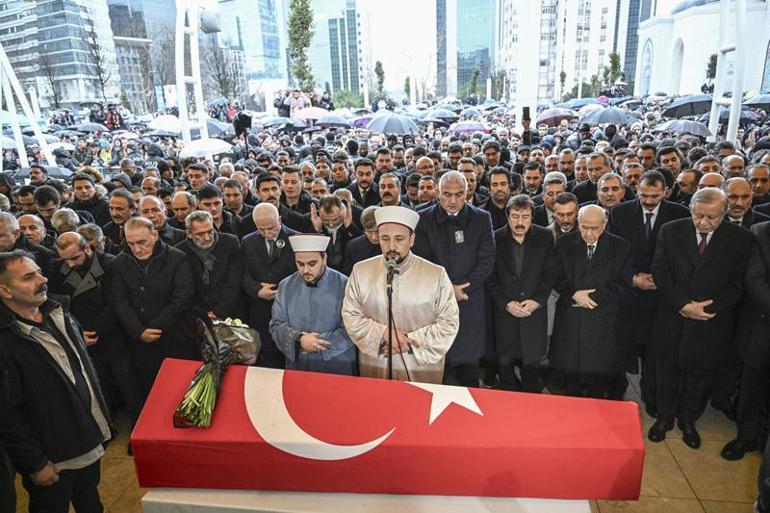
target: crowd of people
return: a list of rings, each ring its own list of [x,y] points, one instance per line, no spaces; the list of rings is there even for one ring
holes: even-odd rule
[[[83,138],[71,163],[75,173],[66,181],[49,177],[46,165],[33,164],[23,185],[4,173],[0,181],[0,449],[30,495],[30,511],[48,513],[102,511],[98,494],[99,461],[114,431],[110,419],[121,407],[134,423],[165,357],[201,358],[189,325],[191,318],[240,318],[260,333],[259,366],[386,378],[390,355],[395,379],[615,400],[624,399],[630,374],[641,374],[642,401],[647,413],[656,419],[646,436],[659,443],[676,424],[691,449],[701,446],[696,424],[709,403],[736,422],[737,437],[723,448],[721,456],[732,461],[765,446],[770,365],[770,127],[760,125],[740,144],[649,132],[649,125],[596,127],[569,121],[517,130],[511,120],[500,116],[490,132],[453,135],[440,129],[386,136],[360,130],[328,129],[291,138],[267,129],[236,143],[231,156],[216,161],[176,157],[176,145],[134,146],[131,153],[116,152],[117,173],[107,176],[94,166]],[[386,289],[391,270],[394,326],[388,327]],[[304,97],[282,92],[275,106],[290,109]],[[0,512],[13,500],[13,479],[0,493]]]

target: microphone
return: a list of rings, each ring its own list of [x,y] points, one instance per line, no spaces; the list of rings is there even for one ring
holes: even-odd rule
[[[395,268],[397,267],[397,263],[396,259],[391,258],[386,260],[387,276],[387,285],[391,285],[393,281],[394,275],[399,274],[399,271]]]

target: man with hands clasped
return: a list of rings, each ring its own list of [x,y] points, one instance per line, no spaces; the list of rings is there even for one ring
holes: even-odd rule
[[[555,289],[559,293],[550,356],[552,366],[563,375],[568,395],[611,399],[613,386],[623,371],[622,359],[623,349],[617,335],[620,296],[631,286],[632,274],[629,245],[626,241],[605,231],[607,221],[604,209],[597,205],[586,205],[578,211],[578,231],[560,237],[556,242],[557,278]]]
[[[743,295],[743,278],[752,245],[752,235],[748,230],[723,220],[729,207],[725,193],[715,188],[697,190],[690,201],[691,217],[670,222],[661,228],[651,268],[659,292],[650,347],[656,359],[658,419],[649,431],[648,438],[655,442],[662,441],[677,419],[685,443],[696,450],[700,445],[700,438],[694,424],[702,414],[709,398],[717,369],[731,349],[737,304]]]
[[[293,249],[297,272],[281,281],[273,304],[270,332],[277,346],[286,356],[287,368],[301,370],[350,375],[357,375],[357,358],[356,349],[346,332],[341,317],[341,309],[346,285],[348,280],[346,276],[328,267],[326,251],[330,237],[318,235],[296,235],[288,238]]]
[[[542,386],[539,379],[540,363],[546,354],[547,340],[547,302],[556,279],[556,263],[554,251],[554,238],[548,229],[533,224],[533,203],[527,194],[516,195],[508,201],[506,208],[508,224],[495,231],[496,251],[495,267],[486,285],[493,307],[498,373],[502,388],[509,390],[521,390],[529,392],[542,392]],[[517,378],[514,372],[514,366],[519,367],[521,379]]]

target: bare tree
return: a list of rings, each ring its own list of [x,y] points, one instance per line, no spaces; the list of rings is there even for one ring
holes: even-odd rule
[[[99,41],[99,40],[93,25],[87,33],[87,38],[86,45],[96,83],[99,88],[103,100],[106,104],[106,89],[112,78],[112,74],[110,68],[107,56]]]
[[[62,88],[59,79],[59,71],[56,67],[53,59],[49,53],[44,52],[39,55],[37,62],[38,73],[43,76],[48,87],[50,102],[57,111],[60,107],[62,97]]]
[[[222,47],[217,44],[207,44],[201,48],[201,73],[204,86],[211,96],[220,96],[229,99],[237,98],[244,93],[243,78],[239,72],[237,64],[230,50]]]
[[[162,86],[176,84],[175,51],[175,34],[173,29],[164,27],[155,31],[154,33],[148,34],[148,38],[152,41],[148,52],[149,63],[146,69],[148,70],[146,83],[143,82],[144,92],[149,104],[156,105],[157,101],[155,90],[155,86]],[[164,103],[168,103],[168,99],[164,97]]]

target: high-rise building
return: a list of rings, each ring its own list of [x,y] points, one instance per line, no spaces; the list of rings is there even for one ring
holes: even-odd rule
[[[105,0],[4,0],[0,5],[0,40],[17,75],[27,87],[34,86],[38,90],[42,107],[54,107],[54,97],[58,98],[60,105],[71,107],[85,101],[102,101],[102,92],[97,80],[94,51],[100,55],[102,77],[108,77],[104,93],[108,100],[117,100],[119,92],[119,77],[111,28]],[[89,45],[91,33],[95,34],[96,45]]]
[[[314,22],[314,35],[309,57],[314,77],[319,88],[326,88],[327,83],[332,92],[347,91],[357,94],[363,93],[364,83],[370,80],[372,72],[369,54],[368,33],[369,29],[367,12],[358,7],[356,0],[314,0],[313,4]]]
[[[245,73],[248,80],[283,78],[288,77],[286,51],[286,22],[287,16],[285,0],[219,0],[222,40],[226,47],[243,49]]]
[[[595,74],[601,78],[604,68],[610,66],[610,53],[620,53],[622,67],[624,53],[635,46],[635,32],[629,34],[631,26],[627,19],[630,10],[629,3],[638,5],[638,0],[544,0],[533,2],[526,0],[499,0],[498,11],[496,71],[504,71],[506,96],[518,104],[533,106],[540,102],[557,101],[581,82],[589,82]]]
[[[475,73],[478,91],[484,88],[487,80],[492,74],[495,58],[496,0],[436,0],[437,93],[439,96],[465,94]]]

